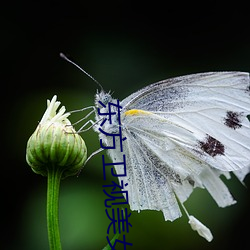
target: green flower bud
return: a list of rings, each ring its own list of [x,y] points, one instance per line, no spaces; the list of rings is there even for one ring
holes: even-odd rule
[[[44,114],[41,121],[34,132],[29,139],[27,145],[26,158],[27,162],[35,173],[47,176],[49,168],[59,168],[57,170],[62,171],[62,177],[65,177],[77,174],[82,167],[87,157],[87,151],[85,143],[79,134],[77,134],[70,122],[67,118],[71,113],[65,113],[66,109],[63,105],[56,114],[56,112],[61,102],[56,101],[57,96],[54,96],[51,101],[47,100],[47,109]]]

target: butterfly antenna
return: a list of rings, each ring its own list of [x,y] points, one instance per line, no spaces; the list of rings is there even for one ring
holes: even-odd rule
[[[102,85],[97,81],[97,80],[84,70],[78,65],[67,57],[67,56],[62,53],[60,53],[60,57],[62,58],[76,67],[90,78],[96,83],[97,83],[97,84],[101,89],[102,91],[103,89]]]

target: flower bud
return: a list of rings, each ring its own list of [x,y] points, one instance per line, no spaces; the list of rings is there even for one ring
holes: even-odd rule
[[[62,177],[65,177],[77,174],[83,165],[87,157],[87,151],[85,143],[79,134],[77,134],[70,122],[67,118],[71,113],[65,113],[66,109],[63,105],[57,113],[56,112],[61,102],[56,101],[57,96],[54,96],[51,101],[47,100],[47,109],[44,114],[41,121],[34,132],[29,139],[27,145],[26,158],[27,162],[35,173],[47,176],[49,169],[54,168],[55,170],[62,171]]]

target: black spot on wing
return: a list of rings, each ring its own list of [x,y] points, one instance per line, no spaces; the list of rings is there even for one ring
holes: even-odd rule
[[[224,124],[228,127],[234,129],[234,130],[239,128],[242,127],[241,122],[242,113],[230,111],[227,111],[226,118],[224,118]]]
[[[199,144],[200,148],[205,152],[211,156],[214,157],[217,155],[224,155],[224,150],[225,152],[224,146],[221,142],[212,137],[208,135],[207,136],[204,141],[200,141]]]
[[[189,176],[186,178],[189,183],[193,188],[195,184],[195,181]]]

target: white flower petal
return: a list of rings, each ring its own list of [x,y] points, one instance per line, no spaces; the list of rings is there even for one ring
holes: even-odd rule
[[[192,229],[198,232],[199,235],[203,237],[209,242],[213,239],[213,236],[210,230],[203,224],[193,216],[191,216],[193,215],[189,216],[189,223]]]
[[[55,94],[50,102],[50,100],[47,100],[47,108],[40,122],[40,124],[43,124],[47,122],[60,122],[64,124],[71,125],[70,121],[66,118],[71,114],[69,113],[65,113],[66,111],[66,109],[63,105],[60,109],[57,114],[57,109],[58,109],[61,103],[62,102],[56,101],[57,97]]]

